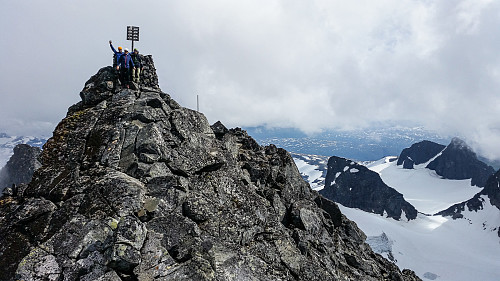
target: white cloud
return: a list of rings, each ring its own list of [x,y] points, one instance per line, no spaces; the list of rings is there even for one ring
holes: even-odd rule
[[[200,1],[101,1],[71,2],[58,0],[49,3],[17,1],[4,4],[0,13],[0,25],[9,27],[3,36],[3,62],[0,66],[2,102],[0,109],[0,119],[23,119],[24,123],[44,122],[55,123],[63,117],[69,105],[79,100],[78,93],[85,81],[101,67],[112,62],[107,40],[113,39],[116,44],[130,44],[124,40],[126,25],[136,25],[141,27],[141,40],[135,44],[141,52],[153,54],[160,79],[160,86],[183,105],[196,108],[196,94],[200,95],[201,109],[212,122],[220,120],[229,127],[259,125],[296,127],[310,133],[326,128],[368,126],[373,122],[418,122],[430,128],[461,135],[473,141],[479,149],[500,157],[500,151],[490,141],[500,137],[499,105],[500,39],[497,31],[500,24],[500,3],[493,1],[435,1],[431,0],[335,1],[318,0],[314,1]],[[0,128],[9,129],[9,123],[2,123]]]

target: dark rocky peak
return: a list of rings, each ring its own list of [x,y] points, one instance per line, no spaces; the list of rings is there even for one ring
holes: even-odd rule
[[[397,165],[403,165],[403,168],[408,169],[413,169],[413,166],[425,163],[430,160],[443,150],[446,146],[429,141],[425,140],[420,142],[419,142],[412,145],[408,148],[403,149],[398,159]]]
[[[30,182],[35,170],[42,166],[38,158],[41,152],[41,149],[37,147],[33,147],[27,144],[18,144],[13,149],[14,153],[4,167],[0,171],[0,192],[6,187],[8,187],[10,193],[14,192],[16,191],[9,188],[24,183],[26,184]]]
[[[342,215],[336,204],[315,193],[302,178],[289,153],[273,145],[262,147],[242,129],[226,129],[220,122],[211,126],[203,114],[182,107],[156,86],[153,72],[149,72],[151,80],[131,89],[111,86],[113,71],[106,67],[90,79],[82,93],[82,101],[70,108],[66,117],[57,126],[41,152],[43,166],[36,171],[28,187],[19,195],[0,198],[0,280],[310,280],[419,280],[410,270],[401,271],[393,264],[373,252],[364,241],[366,237],[355,224]],[[149,71],[155,70],[151,59]]]
[[[404,200],[403,195],[385,184],[380,177],[378,173],[370,170],[364,166],[344,158],[333,156],[328,160],[328,168],[325,183],[325,188],[319,193],[329,199],[350,208],[358,208],[365,211],[382,215],[387,214],[387,216],[397,220],[401,219],[403,212],[408,220],[415,219],[417,215],[417,211],[411,204]]]
[[[488,178],[495,173],[494,169],[478,159],[476,153],[462,140],[458,138],[453,138],[450,144],[444,149],[442,153],[426,166],[428,169],[435,170],[437,174],[447,179],[463,180],[464,179],[471,179],[471,185],[480,187],[484,187]]]

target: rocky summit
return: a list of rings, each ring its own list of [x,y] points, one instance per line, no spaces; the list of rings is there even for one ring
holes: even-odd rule
[[[45,145],[41,156],[43,165],[35,173],[27,188],[12,196],[4,195],[0,203],[0,280],[303,280],[419,280],[411,270],[400,271],[397,266],[372,251],[365,241],[366,237],[356,225],[341,214],[337,205],[314,192],[302,178],[289,153],[272,145],[264,147],[259,145],[241,129],[228,129],[220,122],[211,127],[203,114],[180,106],[159,88],[152,58],[147,55],[143,81],[127,90],[115,84],[116,76],[111,66],[103,68],[87,82],[81,93],[82,101],[72,106]]]

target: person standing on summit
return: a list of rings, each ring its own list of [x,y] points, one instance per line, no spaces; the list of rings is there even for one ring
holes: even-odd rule
[[[112,44],[112,42],[110,39],[109,42],[111,48],[114,53],[113,60],[113,67],[116,67],[121,56],[123,55],[122,48],[121,46],[118,47],[118,51],[116,51]]]
[[[140,82],[140,75],[144,68],[142,61],[142,57],[139,53],[138,49],[135,48],[131,55],[133,62],[135,67],[132,72],[132,81],[138,83]]]
[[[135,66],[131,56],[129,53],[129,49],[125,48],[123,53],[118,60],[116,68],[119,72],[120,80],[122,84],[129,88],[130,81],[132,68],[135,70]]]

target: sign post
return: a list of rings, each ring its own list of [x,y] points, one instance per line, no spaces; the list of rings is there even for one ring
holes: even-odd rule
[[[139,41],[139,27],[133,26],[127,26],[127,40],[131,40],[132,41],[132,45],[131,52],[135,51],[134,50],[134,41]]]

